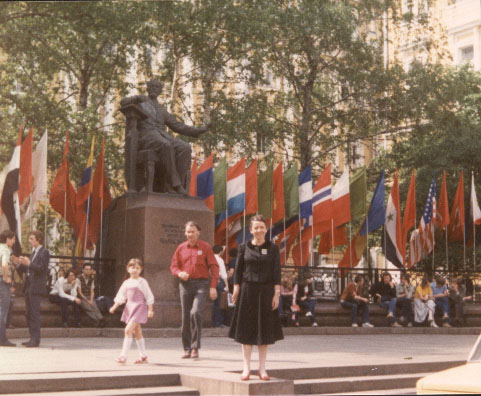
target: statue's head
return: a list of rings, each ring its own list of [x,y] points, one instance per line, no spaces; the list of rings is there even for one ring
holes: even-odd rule
[[[147,87],[147,91],[149,94],[149,95],[153,94],[153,95],[157,96],[161,93],[163,86],[163,84],[156,78],[152,78],[154,79],[150,80],[146,83]]]

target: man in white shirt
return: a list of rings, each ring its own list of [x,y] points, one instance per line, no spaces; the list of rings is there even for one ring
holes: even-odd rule
[[[228,285],[227,272],[225,266],[224,260],[221,256],[224,250],[222,246],[218,245],[214,245],[212,249],[215,257],[217,261],[219,268],[219,280],[216,288],[217,290],[217,297],[213,304],[211,324],[212,327],[225,327],[224,322],[224,318],[225,310],[220,308],[220,303],[222,296],[222,292],[228,292]]]
[[[68,321],[69,311],[69,306],[71,306],[74,318],[74,327],[80,327],[80,311],[79,307],[82,301],[77,296],[77,288],[80,286],[74,270],[69,270],[66,277],[59,277],[55,283],[50,293],[49,298],[50,302],[55,303],[60,305],[63,325],[65,328],[69,327]]]

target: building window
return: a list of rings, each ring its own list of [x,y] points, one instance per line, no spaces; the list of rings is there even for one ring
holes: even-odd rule
[[[468,47],[461,48],[460,51],[460,57],[461,63],[468,63],[472,61],[474,57],[474,50],[473,46],[466,46]]]

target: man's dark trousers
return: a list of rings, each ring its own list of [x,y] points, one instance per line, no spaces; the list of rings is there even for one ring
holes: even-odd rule
[[[189,351],[193,349],[201,349],[202,315],[209,290],[209,279],[191,279],[187,281],[180,281],[179,288],[182,310],[182,341],[184,350]]]

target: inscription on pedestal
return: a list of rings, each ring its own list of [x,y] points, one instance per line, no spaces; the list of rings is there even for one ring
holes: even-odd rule
[[[185,241],[184,229],[184,225],[174,224],[170,224],[160,223],[161,229],[163,235],[159,238],[159,242],[165,244],[170,244],[177,245]]]

